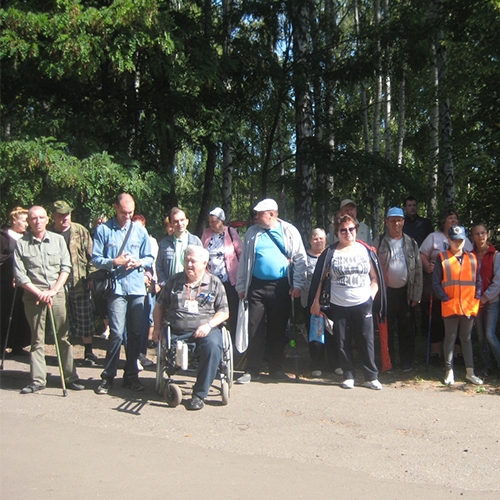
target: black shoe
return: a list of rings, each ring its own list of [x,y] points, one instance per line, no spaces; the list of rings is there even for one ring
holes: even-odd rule
[[[285,373],[281,371],[270,372],[271,379],[272,378],[277,381],[286,381],[290,380],[290,377]]]
[[[156,349],[157,347],[157,343],[152,340],[149,340],[148,343],[148,348],[151,349]]]
[[[76,381],[68,383],[67,384],[67,388],[76,391],[80,391],[85,389],[85,387],[84,385],[79,382],[81,382],[80,380],[76,380]]]
[[[412,364],[410,363],[403,363],[401,366],[401,371],[405,373],[412,371]]]
[[[22,394],[28,394],[37,392],[46,388],[43,386],[38,384],[32,383],[27,386],[23,388],[20,392]]]
[[[123,382],[123,386],[124,388],[128,388],[134,391],[139,392],[144,390],[144,386],[140,383],[138,379],[124,379]]]
[[[204,403],[202,399],[197,396],[193,396],[192,399],[189,400],[187,404],[187,409],[190,410],[200,410],[204,407]]]
[[[100,386],[97,388],[96,393],[97,394],[108,394],[108,391],[113,387],[113,383],[112,380],[107,379],[103,379],[103,380]]]
[[[84,361],[83,360],[83,365],[91,367],[96,365],[98,359],[96,355],[92,353],[90,353],[86,355]]]

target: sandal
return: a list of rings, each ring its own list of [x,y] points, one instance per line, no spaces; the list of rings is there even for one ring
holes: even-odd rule
[[[45,386],[40,385],[33,383],[30,384],[22,389],[20,393],[23,394],[27,394],[34,393],[41,390],[45,389]]]

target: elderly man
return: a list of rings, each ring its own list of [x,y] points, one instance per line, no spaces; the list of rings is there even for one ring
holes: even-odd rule
[[[97,227],[94,238],[93,261],[96,268],[114,272],[115,289],[108,299],[108,312],[110,332],[104,370],[101,375],[102,382],[97,390],[97,394],[107,394],[113,384],[117,371],[121,347],[126,329],[127,334],[126,349],[126,362],[122,385],[135,391],[142,391],[145,387],[139,382],[137,361],[139,355],[142,317],[146,292],[144,276],[145,268],[151,268],[153,261],[149,236],[142,224],[132,222],[136,202],[129,194],[123,193],[118,196],[114,206],[116,213],[115,217]]]
[[[29,210],[28,221],[31,231],[26,233],[18,242],[14,254],[14,269],[17,285],[22,287],[26,292],[23,298],[25,312],[31,331],[31,374],[32,382],[21,391],[22,394],[34,393],[45,388],[47,374],[46,370],[44,342],[48,307],[52,308],[56,330],[55,334],[59,340],[63,369],[67,387],[74,390],[83,390],[84,386],[80,383],[75,369],[71,345],[68,341],[68,322],[66,308],[66,295],[64,286],[71,272],[71,260],[63,237],[46,230],[48,219],[45,209],[39,206],[34,206]]]
[[[154,312],[154,322],[155,328],[154,337],[157,342],[163,334],[166,321],[170,324],[172,341],[182,340],[196,344],[196,353],[199,358],[199,368],[196,382],[193,388],[192,396],[187,405],[188,410],[201,410],[204,406],[204,400],[207,396],[209,389],[215,378],[222,355],[222,334],[218,326],[229,317],[227,299],[223,284],[218,278],[206,271],[209,255],[207,250],[197,245],[188,245],[185,252],[184,271],[173,275],[167,282],[158,298]]]
[[[184,256],[187,245],[198,245],[202,246],[201,240],[195,235],[191,234],[187,229],[189,221],[184,211],[177,207],[173,207],[170,211],[168,218],[173,229],[173,233],[167,235],[160,241],[158,255],[156,262],[156,268],[158,280],[158,284],[163,287],[168,279],[174,274],[183,271],[184,267]]]
[[[386,221],[387,231],[375,242],[385,281],[387,297],[387,308],[389,343],[389,351],[391,358],[391,364],[395,365],[395,336],[397,331],[399,350],[400,365],[403,372],[411,371],[414,359],[415,343],[415,332],[410,323],[410,312],[421,300],[423,284],[422,265],[418,245],[414,239],[403,233],[403,227],[405,222],[403,209],[397,207],[393,207],[388,210]]]
[[[70,326],[77,338],[82,338],[85,350],[84,357],[84,365],[93,367],[98,359],[92,351],[92,339],[95,333],[92,308],[89,291],[87,287],[86,280],[91,267],[92,257],[92,241],[89,231],[82,225],[72,222],[72,209],[67,202],[61,200],[54,202],[52,208],[52,217],[53,223],[49,229],[63,237],[69,250],[72,266],[72,272],[67,282]]]
[[[403,232],[414,239],[417,243],[419,247],[422,244],[426,237],[434,231],[432,223],[429,219],[419,216],[418,213],[417,200],[412,196],[407,196],[404,201],[404,211],[406,215],[404,223]]]
[[[248,302],[248,336],[247,365],[246,372],[238,379],[237,383],[246,383],[258,379],[265,350],[267,350],[270,376],[278,381],[288,380],[288,376],[283,371],[283,352],[286,341],[285,332],[291,309],[291,299],[299,297],[306,284],[306,254],[299,231],[292,225],[278,218],[278,206],[274,199],[264,199],[254,207],[256,224],[250,227],[245,235],[237,278],[236,287],[240,300],[246,298]]]
[[[368,225],[364,223],[357,220],[357,208],[356,203],[352,200],[348,199],[344,199],[340,205],[340,215],[348,215],[357,221],[359,225],[357,233],[357,240],[361,240],[371,246],[373,241],[372,236],[372,232]],[[333,230],[333,224],[330,229],[329,236],[329,242],[330,244],[334,243],[338,240]]]

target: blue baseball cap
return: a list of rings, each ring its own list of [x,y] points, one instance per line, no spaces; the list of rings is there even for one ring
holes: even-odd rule
[[[466,233],[464,227],[460,226],[451,226],[448,232],[448,236],[450,240],[465,240],[466,238]]]
[[[392,207],[388,210],[387,214],[387,218],[392,217],[400,217],[405,218],[404,213],[402,209],[398,207]]]

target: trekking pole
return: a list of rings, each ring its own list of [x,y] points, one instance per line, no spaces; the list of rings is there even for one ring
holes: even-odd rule
[[[430,346],[432,318],[433,302],[433,298],[432,293],[430,297],[429,312],[428,330],[427,343],[426,364],[426,369],[427,371],[428,367],[430,360]]]
[[[298,362],[297,343],[297,333],[296,329],[295,310],[294,299],[295,298],[291,297],[291,320],[292,318],[291,330],[292,334],[290,340],[290,345],[294,350],[294,354],[293,356],[295,360],[295,380],[298,381],[299,379],[299,366]]]
[[[0,370],[4,370],[4,364],[6,353],[6,348],[7,348],[10,331],[15,303],[17,291],[17,287],[15,287],[12,302],[8,324],[5,341],[3,347],[2,358],[0,366]]]
[[[55,342],[56,351],[58,362],[63,392],[63,396],[66,397],[67,395],[66,383],[65,381],[61,355],[59,346],[59,342],[56,328],[55,323],[53,312],[51,305],[48,305],[48,311],[54,336]]]

